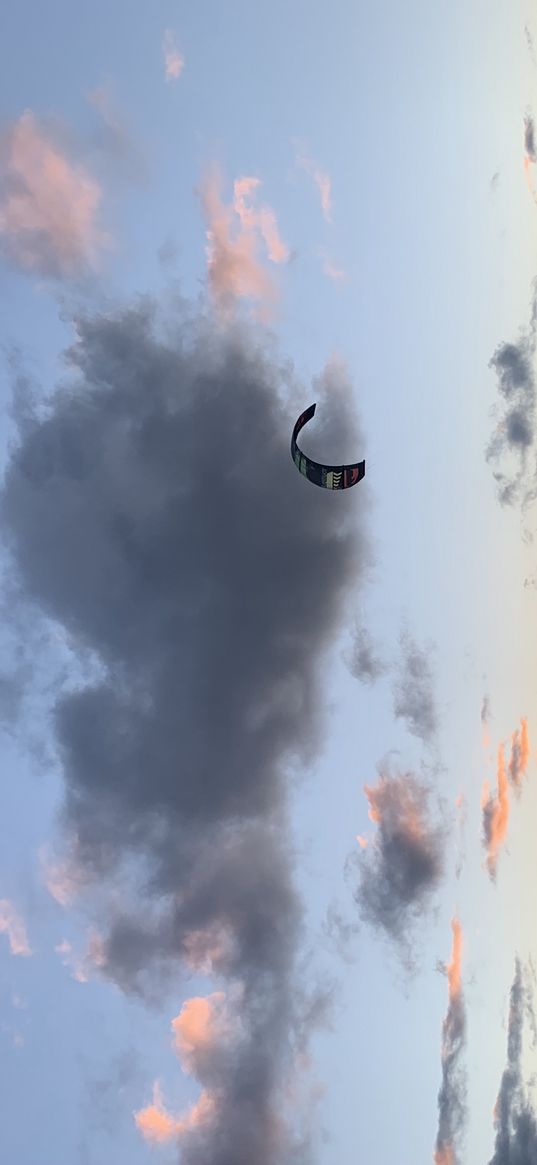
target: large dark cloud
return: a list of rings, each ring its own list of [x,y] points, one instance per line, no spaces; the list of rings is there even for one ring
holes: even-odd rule
[[[502,403],[502,412],[496,431],[489,444],[486,452],[487,460],[493,465],[499,500],[503,504],[509,505],[520,504],[524,507],[535,498],[537,482],[536,464],[533,452],[535,429],[536,390],[534,370],[537,320],[537,285],[534,289],[534,296],[529,327],[522,331],[518,343],[506,342],[499,345],[490,362],[497,376],[499,393]]]
[[[368,841],[359,857],[359,882],[355,897],[363,918],[395,941],[408,965],[412,964],[413,927],[428,905],[432,894],[438,885],[443,872],[445,835],[442,825],[435,821],[430,808],[431,789],[428,780],[411,772],[394,774],[381,770],[377,784],[365,788],[370,807],[370,816],[376,826],[376,834],[372,841]]]
[[[73,374],[51,396],[46,412],[28,412],[9,462],[1,500],[1,514],[22,602],[60,624],[81,659],[90,653],[100,669],[98,680],[59,695],[52,720],[65,782],[64,822],[83,872],[100,885],[130,886],[105,935],[106,973],[127,989],[141,988],[154,969],[177,972],[183,958],[205,942],[216,971],[240,987],[243,1041],[220,1086],[217,1124],[194,1132],[183,1148],[184,1165],[264,1165],[299,1160],[292,1136],[275,1136],[281,1089],[304,1024],[294,984],[301,919],[285,822],[287,769],[295,761],[310,758],[320,740],[322,661],[340,622],[347,593],[359,580],[367,556],[366,489],[336,496],[314,488],[297,473],[289,453],[290,426],[304,398],[285,404],[278,390],[284,374],[256,340],[239,333],[216,336],[207,322],[162,321],[148,302],[121,313],[77,320],[77,341],[67,356]],[[353,431],[346,395],[336,401],[344,432]]]
[[[420,648],[408,632],[404,632],[401,637],[401,656],[398,668],[398,675],[394,685],[394,715],[405,722],[409,732],[420,738],[426,743],[431,743],[437,731],[437,713],[433,689],[434,677],[429,653]]]
[[[517,959],[510,997],[507,1050],[507,1064],[502,1076],[495,1112],[496,1136],[494,1154],[488,1165],[534,1165],[537,1161],[537,1119],[523,1083],[522,1067],[523,1033],[525,1014],[532,1018],[532,1012],[530,988],[519,959]]]

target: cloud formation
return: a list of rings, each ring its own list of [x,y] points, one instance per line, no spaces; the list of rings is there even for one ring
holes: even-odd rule
[[[297,159],[297,165],[303,170],[310,175],[317,189],[320,201],[322,212],[326,222],[332,223],[332,185],[330,175],[325,171],[306,153],[299,152]]]
[[[527,718],[521,717],[520,727],[511,734],[509,761],[506,765],[505,752],[505,742],[499,745],[497,756],[497,792],[492,794],[488,780],[483,783],[481,802],[482,814],[483,844],[487,854],[486,861],[488,871],[492,881],[496,878],[499,854],[507,835],[510,812],[510,803],[509,782],[517,794],[520,794],[523,779],[527,772],[530,756],[530,749]]]
[[[482,816],[483,843],[486,853],[486,864],[491,880],[496,880],[499,852],[506,838],[510,813],[510,803],[508,781],[505,760],[504,745],[500,744],[497,755],[497,792],[493,795],[488,781],[484,781],[481,800]]]
[[[511,986],[507,1044],[507,1064],[503,1074],[495,1107],[495,1123],[496,1133],[494,1154],[488,1165],[533,1165],[537,1158],[537,1122],[534,1110],[525,1088],[522,1073],[522,1060],[524,1017],[532,1013],[531,990],[525,978],[521,963],[517,957],[513,982]]]
[[[15,956],[30,956],[32,952],[28,941],[25,924],[18,913],[13,903],[7,899],[0,899],[0,933],[6,935],[8,939],[10,952]]]
[[[418,646],[414,639],[408,632],[404,632],[400,639],[401,657],[398,667],[398,676],[395,682],[393,691],[395,716],[404,720],[409,732],[429,745],[437,732],[437,715],[433,687],[434,678],[429,654]]]
[[[165,72],[165,77],[168,82],[174,82],[178,80],[183,71],[185,62],[183,56],[178,47],[175,34],[172,29],[167,29],[164,35],[162,48],[163,52]]]
[[[355,631],[351,650],[346,656],[346,664],[353,677],[361,682],[372,685],[387,672],[386,665],[379,654],[378,649],[368,629],[364,626],[358,626]]]
[[[487,460],[495,467],[493,471],[499,500],[502,505],[521,504],[523,510],[537,495],[537,478],[534,450],[536,393],[534,371],[537,318],[537,288],[536,284],[529,327],[521,332],[518,342],[500,344],[489,363],[496,373],[503,412],[486,452]]]
[[[289,453],[289,437],[298,402],[281,399],[287,371],[241,328],[224,334],[210,319],[166,318],[149,299],[128,310],[76,320],[77,338],[68,358],[73,375],[49,400],[47,410],[27,415],[7,467],[0,503],[1,519],[20,590],[19,597],[67,630],[72,649],[99,662],[92,681],[59,694],[53,713],[56,747],[66,786],[62,818],[87,884],[110,889],[109,915],[102,909],[103,971],[125,990],[160,992],[183,964],[207,958],[231,1000],[240,997],[240,1036],[231,1059],[211,1058],[211,1095],[219,1097],[216,1111],[196,1110],[187,1118],[182,1164],[273,1165],[295,1152],[296,1129],[280,1117],[283,1087],[313,1019],[304,1012],[304,984],[296,981],[302,910],[294,885],[292,852],[285,825],[288,765],[311,760],[323,733],[322,675],[325,657],[370,558],[364,494],[361,503],[314,489],[297,474]],[[340,417],[340,440],[354,427],[346,396],[333,389],[329,407]],[[144,1123],[166,1137],[167,1111],[156,1103]]]
[[[209,284],[215,303],[224,313],[229,314],[238,298],[250,298],[260,300],[265,304],[271,304],[276,297],[276,287],[260,255],[262,248],[272,263],[280,264],[288,260],[289,252],[279,233],[276,217],[272,209],[266,205],[259,207],[254,205],[257,190],[261,184],[259,179],[252,177],[241,177],[235,181],[232,204],[226,206],[221,197],[221,180],[217,170],[213,170],[204,182],[201,193],[202,203],[207,226],[207,253]]]
[[[537,160],[535,145],[535,130],[533,116],[527,112],[524,122],[524,166],[528,188],[534,201],[537,202],[537,195],[534,189],[531,178],[531,166],[536,164]]]
[[[360,838],[362,852],[359,856],[359,885],[355,895],[362,917],[398,943],[406,960],[410,963],[411,932],[416,921],[422,914],[442,875],[444,862],[444,830],[432,818],[429,807],[430,789],[428,782],[411,773],[390,774],[381,770],[376,786],[365,786],[365,793],[369,803],[369,816],[378,829],[372,843]]]
[[[450,961],[445,968],[448,984],[448,1008],[442,1029],[442,1081],[438,1096],[439,1117],[434,1159],[436,1165],[456,1165],[460,1159],[459,1154],[460,1142],[466,1114],[466,1079],[460,1063],[466,1040],[466,1015],[461,974],[463,935],[461,924],[458,918],[454,917],[451,922],[452,934],[452,948]]]
[[[508,769],[509,779],[514,788],[519,792],[523,779],[526,775],[530,757],[530,749],[527,718],[523,717],[520,723],[520,728],[514,731],[511,738],[511,748]]]
[[[102,971],[106,966],[106,957],[105,944],[100,934],[94,932],[89,935],[87,946],[83,955],[77,955],[69,941],[65,939],[55,947],[55,951],[61,958],[63,965],[71,971],[72,978],[81,983],[85,983],[95,976],[96,972]]]
[[[70,279],[81,275],[96,264],[100,251],[108,242],[98,223],[102,193],[98,184],[83,168],[72,163],[39,125],[31,111],[26,111],[12,126],[0,142],[0,252],[8,260],[23,270],[39,275],[59,279]]]

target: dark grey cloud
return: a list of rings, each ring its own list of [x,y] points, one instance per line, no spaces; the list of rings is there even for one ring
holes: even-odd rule
[[[459,920],[455,918],[452,922],[453,942],[451,962],[442,968],[448,979],[449,1002],[442,1029],[442,1079],[438,1097],[438,1127],[436,1143],[436,1159],[439,1165],[456,1165],[466,1118],[466,1093],[467,1083],[462,1058],[466,1043],[466,1010],[461,978],[462,932]]]
[[[488,725],[490,719],[491,711],[490,698],[486,693],[483,697],[481,709],[481,722],[484,726]]]
[[[143,990],[158,972],[174,976],[204,935],[216,971],[240,989],[243,1038],[219,1083],[216,1125],[193,1131],[182,1146],[184,1165],[270,1165],[302,1161],[302,1151],[275,1120],[294,1049],[304,1037],[304,1022],[296,980],[302,909],[293,884],[293,860],[286,834],[286,774],[291,763],[311,759],[322,735],[322,669],[326,651],[339,628],[348,592],[359,582],[368,558],[365,490],[337,496],[314,488],[297,473],[289,453],[290,427],[304,400],[287,382],[288,408],[279,389],[289,378],[255,335],[215,333],[209,321],[161,318],[154,304],[146,301],[126,311],[77,320],[77,341],[68,354],[69,375],[50,397],[45,415],[28,409],[7,468],[0,509],[21,603],[58,623],[82,660],[90,653],[101,669],[93,682],[59,694],[51,717],[66,789],[62,819],[84,874],[101,886],[124,887],[125,900],[105,932],[106,974],[128,990]],[[347,397],[337,401],[343,436],[354,428]],[[355,447],[364,449],[362,435],[354,429]]]
[[[533,452],[535,429],[536,390],[534,370],[537,316],[537,284],[534,293],[530,323],[527,329],[523,330],[517,343],[507,342],[500,344],[489,363],[496,373],[501,403],[501,413],[496,430],[486,450],[487,461],[492,464],[499,501],[505,505],[521,504],[523,508],[537,496],[537,478],[535,458]],[[529,136],[529,144],[534,146],[533,132]]]
[[[391,774],[381,769],[376,786],[365,786],[370,806],[370,814],[376,829],[375,837],[369,841],[358,857],[359,881],[355,896],[362,918],[383,932],[399,946],[405,962],[412,964],[413,927],[429,905],[432,894],[440,882],[444,866],[445,831],[439,822],[435,821],[430,808],[431,788],[428,780],[411,772]]]
[[[372,685],[387,672],[386,665],[379,654],[378,649],[371,635],[365,626],[361,626],[356,629],[351,650],[346,656],[346,663],[352,675],[361,682]]]
[[[507,1064],[502,1076],[495,1112],[496,1137],[494,1154],[488,1165],[534,1165],[537,1161],[537,1122],[535,1113],[524,1086],[522,1071],[523,1032],[525,1015],[532,1016],[531,987],[524,972],[520,961],[517,957],[514,977],[510,993],[507,1050]]]
[[[409,732],[418,737],[425,743],[431,744],[437,730],[437,713],[433,689],[434,679],[430,653],[420,648],[408,631],[401,634],[401,658],[397,667],[398,675],[394,685],[394,715],[405,722]]]

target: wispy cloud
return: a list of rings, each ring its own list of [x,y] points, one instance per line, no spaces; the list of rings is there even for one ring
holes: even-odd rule
[[[482,814],[483,842],[486,853],[486,863],[489,874],[492,880],[496,878],[499,855],[500,850],[506,838],[510,812],[510,804],[508,780],[505,762],[504,745],[500,744],[497,755],[497,792],[492,794],[488,780],[483,783],[481,802]]]
[[[482,737],[482,742],[484,749],[488,749],[490,746],[490,739],[489,726],[491,714],[490,696],[484,695],[482,702],[481,711]]]
[[[521,504],[523,510],[537,495],[537,477],[534,451],[536,394],[534,368],[537,321],[537,283],[535,287],[529,326],[522,330],[517,343],[501,343],[489,363],[496,373],[503,412],[486,452],[487,459],[493,466],[499,501],[504,505]]]
[[[0,250],[6,258],[23,270],[59,279],[67,279],[77,277],[96,264],[100,252],[107,240],[98,222],[102,192],[96,181],[81,167],[71,162],[44,130],[40,128],[32,112],[26,111],[4,136],[0,144]]]
[[[437,713],[433,689],[434,679],[430,653],[421,648],[407,631],[400,638],[401,657],[398,667],[398,676],[394,685],[394,715],[405,722],[409,732],[420,738],[426,743],[431,743],[437,731]]]
[[[27,935],[25,924],[11,901],[7,899],[0,899],[0,933],[5,934],[8,939],[11,954],[15,956],[28,956],[32,954]]]
[[[179,49],[174,31],[168,28],[164,35],[162,48],[163,52],[165,72],[165,77],[167,81],[172,82],[177,81],[183,72],[185,62],[182,54]]]
[[[506,765],[506,746],[504,742],[499,745],[497,755],[497,792],[492,794],[488,780],[483,783],[481,802],[482,814],[483,844],[486,851],[486,864],[491,879],[495,881],[500,851],[506,839],[510,814],[510,803],[509,782],[517,793],[520,793],[523,779],[527,772],[530,756],[530,749],[527,718],[521,717],[520,728],[515,730],[511,735],[509,760]]]
[[[531,166],[536,164],[537,160],[535,142],[535,129],[533,116],[528,112],[525,117],[524,124],[524,166],[528,188],[534,201],[537,202],[537,195],[533,186],[531,175]]]
[[[359,839],[362,851],[359,857],[359,885],[355,896],[363,918],[382,930],[399,944],[406,960],[411,963],[412,927],[423,912],[443,873],[444,859],[444,830],[432,817],[429,804],[431,792],[428,782],[409,772],[394,775],[381,771],[376,786],[365,786],[365,793],[369,803],[369,816],[377,828],[373,840]]]
[[[355,628],[351,650],[345,656],[345,662],[351,674],[358,680],[369,685],[373,684],[385,674],[387,667],[371,634],[365,626],[361,625]]]
[[[78,895],[83,886],[85,880],[81,866],[76,861],[74,850],[63,858],[54,858],[48,846],[42,846],[38,855],[42,882],[50,894],[60,906],[66,907],[71,904]]]
[[[272,263],[285,263],[289,256],[288,248],[281,239],[275,214],[270,207],[253,205],[260,182],[258,178],[244,177],[235,180],[232,204],[227,206],[222,200],[220,176],[215,168],[204,182],[201,195],[207,226],[208,247],[207,251],[209,282],[216,304],[225,311],[229,311],[238,298],[250,298],[272,303],[276,296],[276,287],[261,257],[261,250],[265,251]]]
[[[442,1029],[442,1081],[438,1096],[439,1119],[434,1158],[435,1165],[456,1165],[460,1160],[459,1151],[466,1113],[466,1080],[461,1063],[466,1037],[466,1016],[462,985],[461,967],[462,963],[463,935],[461,924],[458,918],[454,917],[451,924],[452,932],[452,948],[450,962],[444,967],[448,983],[448,1008]]]
[[[324,170],[311,158],[307,152],[299,151],[297,155],[297,165],[303,170],[310,175],[317,189],[324,218],[328,223],[332,223],[332,182],[329,174]]]
[[[104,939],[96,932],[92,932],[89,936],[85,952],[81,955],[77,954],[69,941],[64,940],[55,947],[55,951],[61,958],[63,965],[70,970],[72,976],[78,983],[85,983],[95,976],[96,972],[106,967],[106,955]]]
[[[323,259],[323,271],[327,278],[336,283],[340,283],[347,279],[347,274],[344,268],[339,265],[329,256],[325,255]]]
[[[521,962],[517,957],[515,965],[515,974],[511,988],[507,1040],[507,1064],[502,1076],[499,1092],[494,1111],[496,1132],[494,1153],[488,1165],[532,1165],[537,1159],[537,1124],[536,1115],[524,1085],[522,1070],[523,1032],[525,1015],[531,1018],[532,1012],[531,985],[526,981]]]
[[[523,779],[526,775],[530,757],[530,748],[527,718],[523,717],[520,723],[520,728],[514,731],[511,738],[511,749],[508,767],[509,780],[518,792]]]

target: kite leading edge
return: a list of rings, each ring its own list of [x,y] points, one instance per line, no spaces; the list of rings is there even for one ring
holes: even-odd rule
[[[327,465],[316,462],[303,454],[297,443],[297,436],[306,423],[314,416],[316,408],[315,402],[299,416],[293,430],[291,442],[291,455],[299,471],[309,480],[322,488],[337,490],[348,488],[358,483],[365,475],[365,461],[344,465]]]

